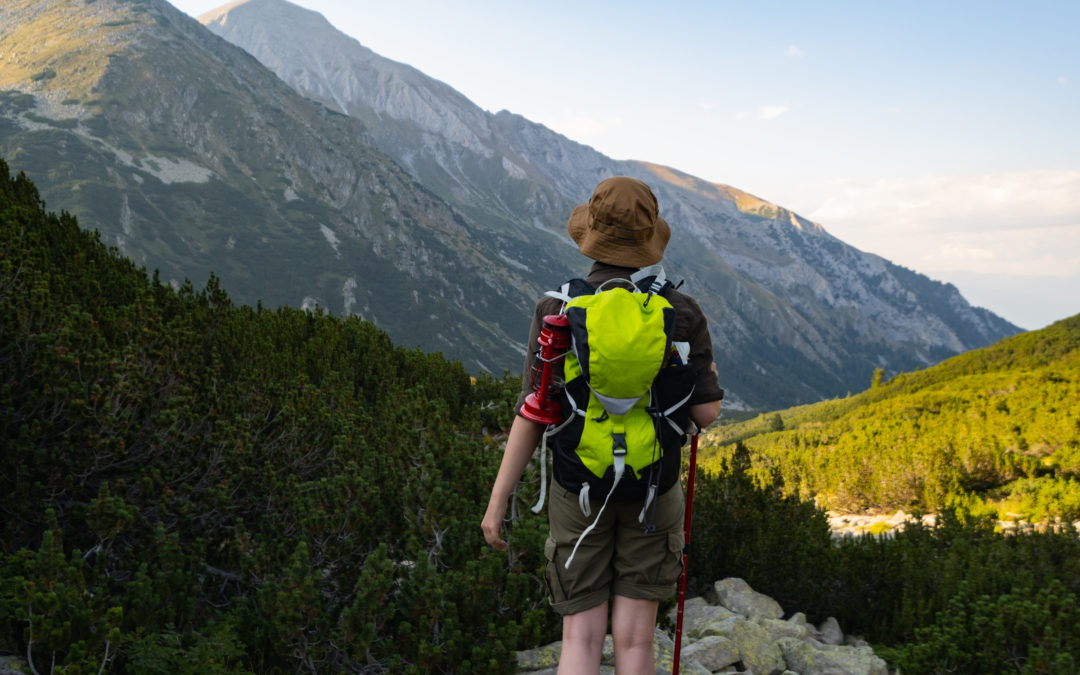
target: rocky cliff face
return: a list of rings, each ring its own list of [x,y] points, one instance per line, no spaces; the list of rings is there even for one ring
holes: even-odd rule
[[[489,115],[450,87],[406,66],[380,57],[331,27],[321,16],[279,0],[247,0],[202,17],[208,27],[257,57],[236,48],[160,0],[11,0],[0,7],[0,53],[0,154],[35,181],[50,208],[68,210],[136,260],[178,285],[187,277],[199,284],[214,270],[235,300],[316,307],[375,321],[399,344],[444,352],[474,371],[518,371],[533,298],[588,267],[565,233],[566,217],[603,177],[628,173],[652,185],[675,232],[664,264],[709,315],[728,407],[776,408],[864,389],[878,365],[894,372],[916,368],[1013,333],[1018,328],[965,302],[956,289],[847,246],[813,223],[728,186],[713,184],[666,167],[640,162],[618,162],[508,111]]]

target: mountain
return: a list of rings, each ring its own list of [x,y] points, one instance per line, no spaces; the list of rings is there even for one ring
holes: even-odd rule
[[[303,94],[363,121],[377,144],[434,192],[494,229],[542,227],[560,238],[571,206],[586,200],[598,179],[615,174],[633,175],[651,184],[674,231],[666,262],[710,315],[722,378],[730,390],[758,405],[767,400],[813,400],[825,393],[862,389],[875,365],[898,371],[933,363],[944,357],[994,341],[1019,329],[987,311],[969,306],[956,289],[848,246],[794,213],[729,186],[712,184],[665,166],[633,161],[617,161],[507,111],[489,115],[450,87],[406,65],[382,58],[328,23],[323,16],[282,0],[247,0],[230,4],[198,17],[211,30],[248,51]],[[536,204],[563,217],[542,221]],[[547,274],[553,284],[562,280],[557,274]]]
[[[397,344],[444,352],[473,371],[518,371],[531,302],[544,290],[585,271],[587,265],[564,232],[571,207],[586,200],[598,180],[613,174],[635,175],[652,185],[674,230],[665,265],[710,317],[722,383],[730,393],[729,407],[774,408],[864,389],[877,366],[895,372],[921,367],[1019,331],[1015,326],[966,302],[955,288],[852,248],[796,214],[737,190],[647,162],[616,161],[510,112],[486,113],[448,86],[407,66],[381,58],[313,13],[280,0],[240,1],[201,18],[209,31],[161,0],[15,0],[0,7],[0,118],[0,156],[33,179],[51,207],[69,211],[139,263],[179,285],[187,277],[199,285],[214,270],[233,298],[242,302],[315,307],[367,318],[386,330]]]
[[[212,35],[192,19],[161,0],[17,1],[0,6],[0,51],[6,55],[0,73],[0,154],[40,183],[45,201],[77,215],[84,225],[101,231],[108,243],[178,286],[186,277],[201,285],[214,270],[235,299],[251,304],[319,306],[339,314],[358,314],[388,330],[399,345],[446,351],[475,370],[488,366],[494,371],[521,359],[519,311],[543,288],[503,262],[499,245],[372,145],[360,122],[302,97],[241,50]]]

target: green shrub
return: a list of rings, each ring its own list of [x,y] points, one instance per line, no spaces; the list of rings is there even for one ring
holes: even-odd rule
[[[704,593],[715,580],[733,576],[742,578],[757,590],[777,598],[783,605],[813,614],[826,608],[829,588],[821,583],[821,575],[833,565],[833,553],[826,515],[810,503],[784,496],[777,485],[760,486],[752,477],[748,453],[740,445],[731,459],[723,462],[721,471],[699,472],[693,502],[693,525],[690,548],[688,593]]]
[[[1025,585],[997,597],[973,592],[964,584],[931,625],[918,629],[915,643],[883,652],[902,672],[921,673],[945,673],[966,672],[1004,675],[1008,673],[1070,675],[1076,672],[1080,654],[1080,614],[1075,593],[1066,589],[1060,581],[1054,580],[1040,590]]]
[[[515,650],[556,637],[557,620],[544,601],[541,580],[545,518],[531,517],[513,523],[514,557],[488,552],[478,525],[502,454],[499,445],[517,386],[510,378],[470,380],[460,363],[396,346],[371,323],[310,312],[234,306],[213,276],[201,291],[186,282],[176,292],[106,247],[67,214],[46,214],[34,185],[0,162],[0,431],[7,470],[0,477],[0,651],[31,655],[39,671],[45,669],[186,672],[200,668],[218,672],[337,672],[367,668],[420,672],[463,671],[511,672]]]

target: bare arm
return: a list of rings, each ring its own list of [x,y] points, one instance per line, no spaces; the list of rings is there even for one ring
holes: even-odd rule
[[[501,537],[501,529],[509,499],[515,486],[526,468],[534,450],[540,442],[545,426],[515,415],[500,466],[481,525],[487,544],[498,550],[506,550],[507,544]]]
[[[717,418],[721,409],[721,400],[692,405],[690,409],[690,416],[699,429],[704,429]]]
[[[716,400],[692,405],[690,409],[690,416],[693,421],[700,429],[704,429],[716,419],[720,413],[722,402],[721,400]],[[710,366],[712,372],[716,377],[717,373],[717,368],[714,361]]]

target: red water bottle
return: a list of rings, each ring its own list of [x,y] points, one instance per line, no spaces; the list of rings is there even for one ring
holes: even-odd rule
[[[544,425],[558,424],[563,418],[559,395],[561,391],[561,383],[555,381],[554,370],[555,364],[564,358],[570,346],[570,334],[568,318],[563,314],[545,315],[537,341],[539,345],[531,372],[533,393],[527,396],[520,412],[523,417]]]

